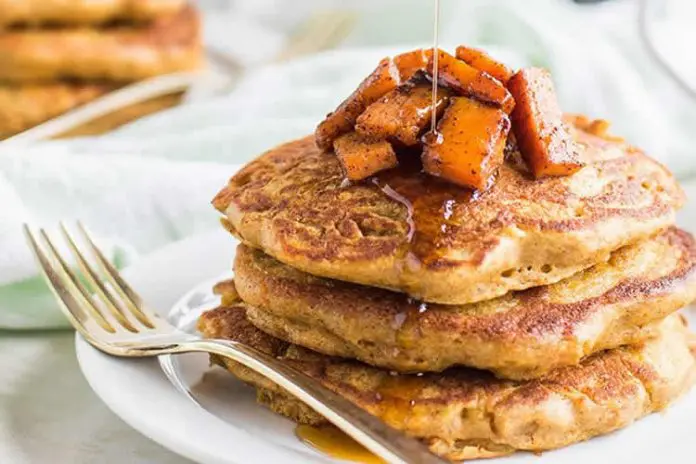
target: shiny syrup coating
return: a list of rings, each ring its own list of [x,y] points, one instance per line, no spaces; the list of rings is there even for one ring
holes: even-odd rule
[[[452,218],[454,210],[457,206],[474,202],[481,196],[479,192],[461,187],[429,175],[422,171],[418,156],[412,149],[410,153],[402,153],[399,168],[381,172],[371,178],[370,182],[382,191],[387,197],[402,204],[406,210],[409,229],[406,241],[399,252],[411,266],[430,265],[439,260],[447,250],[447,236],[455,230],[458,225]],[[404,295],[406,310],[398,313],[393,320],[398,342],[401,346],[410,346],[409,334],[413,333],[412,327],[418,324],[419,316],[428,310],[428,304]]]
[[[399,168],[381,172],[370,178],[370,182],[391,199],[400,203],[406,208],[409,228],[406,242],[400,251],[415,265],[431,265],[447,251],[447,238],[459,225],[453,221],[453,211],[459,206],[477,201],[481,196],[481,192],[461,187],[422,172],[419,156],[411,151],[401,155]]]

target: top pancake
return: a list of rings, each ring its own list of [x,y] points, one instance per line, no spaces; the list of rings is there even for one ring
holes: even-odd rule
[[[185,0],[101,0],[97,1],[71,0],[0,0],[0,26],[23,24],[55,24],[86,25],[100,24],[113,21],[148,21],[180,11],[186,4]]]
[[[470,191],[403,167],[385,172],[368,181],[347,186],[335,155],[318,150],[311,136],[291,142],[265,153],[235,175],[213,201],[214,206],[226,215],[229,228],[247,244],[262,249],[280,261],[311,274],[404,292],[424,301],[448,304],[462,304],[494,298],[510,291],[556,282],[607,258],[612,251],[649,236],[672,224],[684,195],[671,174],[665,168],[635,148],[618,141],[601,138],[575,128],[572,132],[582,148],[581,157],[588,165],[573,176],[534,180],[520,163],[512,162],[520,156],[512,149],[493,186],[485,193],[472,195]]]

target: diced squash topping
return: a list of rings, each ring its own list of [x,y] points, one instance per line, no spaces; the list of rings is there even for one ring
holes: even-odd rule
[[[520,150],[519,163],[524,162],[536,178],[571,175],[582,168],[578,145],[564,123],[550,76],[547,71],[534,68],[524,69],[516,73],[481,50],[461,45],[454,56],[441,50],[418,49],[381,60],[379,65],[341,105],[318,125],[315,133],[317,146],[326,151],[334,150],[349,181],[360,181],[380,171],[398,166],[396,151],[405,159],[415,150],[422,150],[420,159],[426,172],[462,186],[483,190],[488,188],[498,168],[505,160],[504,152],[509,136]],[[608,138],[606,121],[586,121],[583,126],[578,119],[575,125],[597,136]],[[424,134],[433,123],[437,125],[438,131]],[[437,85],[437,97],[433,99],[433,84]]]
[[[357,118],[364,112],[367,107],[392,90],[400,84],[400,76],[391,58],[384,58],[377,67],[343,103],[332,113],[327,116],[325,120],[320,123],[315,132],[316,142],[318,146],[324,150],[330,150],[333,142],[338,136],[352,131]]]
[[[394,63],[400,74],[401,82],[406,82],[414,76],[418,71],[425,71],[429,59],[432,55],[432,49],[417,49],[415,50],[398,55],[393,58]]]
[[[444,86],[449,87],[459,94],[475,98],[503,109],[508,115],[513,109],[516,103],[509,91],[496,79],[487,73],[476,69],[446,52],[438,50],[438,59],[439,83]],[[434,55],[429,59],[427,70],[432,76],[434,69]]]
[[[439,141],[425,145],[422,159],[424,170],[428,173],[459,185],[481,190],[487,189],[495,173],[504,160],[504,149],[510,126],[510,120],[504,111],[465,97],[454,97],[438,124]]]
[[[510,79],[508,86],[516,101],[516,106],[511,116],[515,136],[521,153],[536,178],[570,175],[582,168],[583,164],[579,159],[578,148],[562,121],[562,116],[551,77],[548,71],[538,68],[528,68],[519,71]]]
[[[383,170],[394,168],[398,165],[398,160],[391,144],[384,140],[371,140],[361,136],[355,132],[351,132],[338,137],[334,142],[334,149],[347,178],[352,181],[359,181],[371,176]]]
[[[456,57],[474,68],[487,73],[505,85],[514,74],[513,70],[504,64],[495,60],[485,52],[478,49],[465,46],[459,46],[456,51]]]
[[[420,135],[431,124],[432,116],[432,87],[430,83],[421,78],[420,82],[410,82],[395,89],[371,105],[367,109],[358,119],[356,125],[356,131],[363,136],[375,139],[385,139],[398,141],[402,144],[409,146],[417,145],[420,140]],[[449,100],[451,93],[448,89],[438,89],[436,108],[437,116],[441,116]]]

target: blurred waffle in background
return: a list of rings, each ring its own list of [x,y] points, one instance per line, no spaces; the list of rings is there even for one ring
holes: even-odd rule
[[[86,2],[79,0],[0,0],[0,112],[0,139],[4,139],[77,107],[128,84],[159,75],[194,70],[201,66],[202,56],[201,24],[198,12],[194,7],[181,0],[109,0],[97,2]],[[72,131],[69,135],[80,135],[104,132],[151,113],[176,105],[180,99],[180,94],[161,97],[131,106]]]

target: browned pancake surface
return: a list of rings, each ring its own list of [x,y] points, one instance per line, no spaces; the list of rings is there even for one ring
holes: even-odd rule
[[[257,158],[234,176],[214,200],[214,206],[226,215],[231,229],[246,242],[285,263],[312,274],[400,291],[430,302],[461,304],[489,299],[517,290],[556,282],[609,257],[610,252],[651,235],[673,223],[676,209],[683,203],[683,194],[670,173],[662,166],[628,144],[595,136],[577,129],[573,131],[582,148],[582,159],[589,165],[572,176],[534,181],[517,160],[519,153],[511,151],[492,188],[481,195],[444,182],[405,167],[382,173],[373,179],[347,186],[335,155],[318,150],[312,136],[282,145]]]
[[[538,380],[521,382],[499,380],[482,371],[460,369],[420,376],[400,376],[359,363],[324,356],[281,341],[262,332],[246,321],[243,306],[219,308],[204,314],[199,321],[199,328],[206,337],[236,340],[278,357],[407,434],[425,440],[437,454],[456,460],[509,454],[517,450],[539,451],[558,448],[624,427],[647,414],[662,409],[692,385],[695,372],[694,356],[689,347],[692,340],[680,316],[672,316],[661,325],[659,337],[635,347],[614,349],[589,358],[577,366],[557,370]],[[275,411],[299,422],[316,425],[326,423],[323,418],[276,386],[252,371],[231,361],[215,358],[216,362],[224,365],[239,378],[257,387],[259,400]]]
[[[655,334],[654,324],[696,299],[696,244],[691,234],[672,228],[658,236],[618,250],[610,259],[559,283],[509,294],[484,302],[455,306],[421,303],[398,293],[313,276],[285,265],[258,250],[242,245],[238,247],[235,263],[236,292],[249,306],[248,317],[260,329],[277,337],[325,354],[359,359],[369,364],[402,372],[441,371],[456,364],[491,370],[503,378],[527,379],[537,377],[555,368],[576,364],[585,357],[601,350],[638,342]]]

